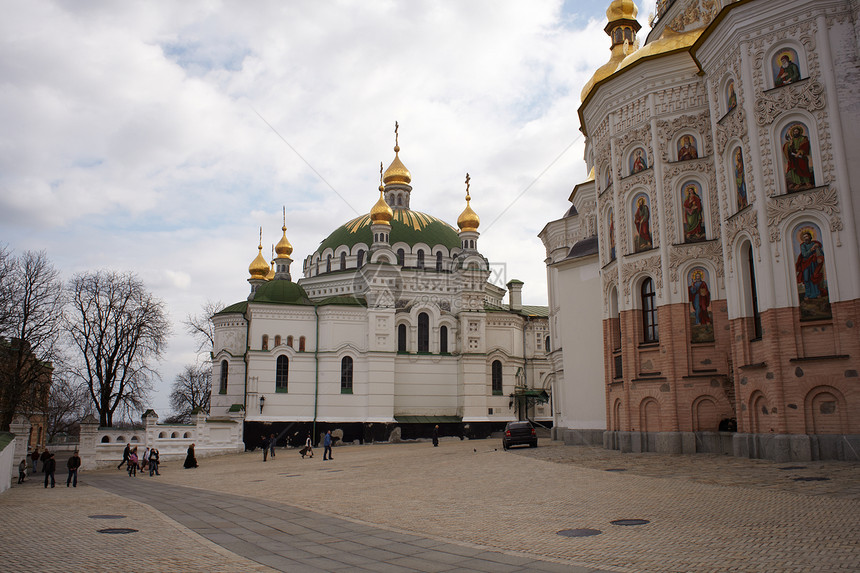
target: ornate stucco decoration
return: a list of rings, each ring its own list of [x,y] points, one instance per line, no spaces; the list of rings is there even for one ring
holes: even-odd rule
[[[653,165],[654,155],[651,139],[651,132],[648,126],[643,126],[637,129],[625,131],[616,140],[616,148],[622,157],[627,153],[634,142],[638,142],[643,144],[649,157],[649,165]],[[614,177],[620,179],[623,172],[623,160],[619,160],[612,166],[615,171]]]
[[[720,241],[715,240],[705,242],[677,245],[670,247],[669,260],[670,280],[673,285],[673,293],[677,294],[679,281],[679,268],[689,261],[694,260],[707,260],[713,264],[716,269],[717,276],[721,279],[724,277],[724,269],[722,255],[722,247]]]
[[[769,125],[780,116],[797,108],[804,108],[811,112],[825,108],[824,86],[813,78],[796,85],[789,84],[772,92],[764,93],[757,91],[755,106],[755,119],[759,126]]]
[[[781,222],[787,217],[801,211],[812,210],[823,212],[829,218],[830,230],[836,234],[836,245],[841,247],[841,240],[838,233],[844,228],[840,216],[837,190],[831,186],[810,191],[771,197],[767,204],[767,222],[770,242],[775,243],[775,257],[779,259],[779,242],[782,236]]]
[[[743,138],[747,133],[747,129],[745,112],[739,103],[736,108],[717,123],[716,136],[716,153],[721,154],[724,152],[730,138],[734,136]]]
[[[646,257],[639,258],[631,262],[625,262],[622,267],[621,272],[621,281],[623,284],[623,291],[625,299],[625,303],[629,306],[631,302],[631,280],[637,273],[646,272],[653,276],[655,283],[658,298],[662,298],[663,280],[660,263],[661,257],[658,253]]]
[[[612,287],[617,287],[618,283],[618,265],[614,265],[612,268],[605,269],[601,272],[601,276],[603,285],[603,306],[604,316],[608,316],[609,312],[609,298]]]
[[[691,129],[698,134],[697,140],[700,146],[699,152],[699,156],[702,157],[709,155],[709,139],[706,135],[710,130],[710,120],[707,112],[696,114],[686,114],[675,118],[671,120],[657,120],[657,139],[662,159],[665,163],[670,161],[669,152],[669,148],[677,133],[683,129]]]
[[[728,219],[724,225],[726,241],[729,247],[725,250],[728,260],[729,275],[732,276],[733,266],[732,262],[734,249],[738,234],[742,231],[747,231],[750,235],[753,243],[756,248],[757,257],[760,262],[761,258],[760,250],[761,242],[758,227],[758,222],[757,211],[752,207],[748,207],[747,209]]]
[[[698,28],[703,27],[709,24],[720,10],[720,0],[698,0],[690,4],[685,10],[674,17],[667,25],[667,27],[679,33]]]

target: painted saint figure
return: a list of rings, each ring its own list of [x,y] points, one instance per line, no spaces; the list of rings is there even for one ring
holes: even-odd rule
[[[638,173],[648,168],[647,159],[643,155],[642,149],[637,149],[635,152],[633,162],[632,161],[631,174]]]
[[[681,144],[678,149],[678,161],[684,161],[698,158],[696,140],[690,136],[684,135],[681,140]]]
[[[684,238],[685,242],[693,242],[705,240],[706,236],[702,203],[695,184],[691,183],[685,186],[683,208],[684,206]]]
[[[824,262],[824,251],[821,243],[813,238],[812,231],[805,230],[800,235],[801,241],[799,248],[800,252],[795,263],[796,269],[797,281],[803,285],[805,299],[815,299],[827,295],[827,289],[825,281]]]
[[[783,54],[780,58],[780,66],[775,79],[775,87],[779,87],[785,85],[795,82],[801,78],[800,70],[797,64],[793,62],[789,54]]]
[[[735,150],[734,157],[735,164],[734,171],[736,188],[737,204],[739,211],[748,205],[747,191],[745,181],[745,175],[743,157],[740,146]]]
[[[695,325],[704,325],[711,324],[711,320],[709,312],[710,298],[710,292],[707,283],[704,279],[703,273],[701,269],[694,269],[692,276],[692,280],[688,288],[693,315]]]
[[[636,230],[636,235],[634,238],[634,250],[637,252],[652,248],[653,244],[650,229],[650,212],[645,196],[638,196],[636,210],[634,216],[634,223]]]
[[[609,236],[610,254],[610,260],[615,260],[616,256],[616,250],[614,233],[615,233],[614,217],[614,213],[610,208],[609,213],[609,228],[608,232]]]
[[[798,122],[787,128],[784,135],[785,139],[782,149],[785,162],[785,176],[786,184],[788,192],[800,191],[814,187],[814,175],[810,155],[811,145],[804,126]]]
[[[728,86],[727,109],[727,113],[733,110],[737,105],[737,97],[735,91],[733,82],[729,82]]]

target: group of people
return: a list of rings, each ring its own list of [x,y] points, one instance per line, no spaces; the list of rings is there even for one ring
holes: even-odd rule
[[[125,464],[129,477],[136,477],[137,471],[144,472],[148,467],[150,478],[154,475],[160,475],[159,468],[160,455],[157,448],[146,448],[141,458],[137,454],[138,448],[127,444],[123,453],[123,459],[117,467],[117,469],[121,469]]]
[[[261,444],[263,452],[263,462],[267,461],[268,457],[275,458],[275,447],[277,439],[274,433],[267,437],[263,435]],[[323,440],[324,452],[323,460],[325,461],[333,459],[332,454],[332,448],[333,438],[329,429],[324,436]],[[312,440],[310,434],[306,438],[305,445],[298,451],[303,459],[306,457],[312,458],[314,457]]]
[[[38,462],[42,461],[42,471],[45,475],[44,486],[47,489],[49,482],[51,488],[55,488],[55,483],[56,461],[53,453],[45,449],[41,454],[37,445],[28,456],[32,464],[32,473],[36,474]],[[78,450],[75,450],[67,462],[68,475],[66,487],[72,486],[77,488],[77,476],[78,470],[81,466],[81,460]],[[27,476],[28,458],[23,458],[18,466],[19,475],[17,484],[20,484],[24,482]]]

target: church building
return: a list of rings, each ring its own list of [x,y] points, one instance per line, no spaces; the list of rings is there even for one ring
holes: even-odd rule
[[[490,282],[490,264],[479,250],[479,218],[470,205],[470,177],[466,174],[465,205],[455,228],[438,218],[412,209],[412,176],[399,157],[400,147],[396,143],[394,160],[381,176],[376,203],[368,193],[369,212],[334,229],[302,263],[302,278],[292,281],[292,247],[286,236],[286,218],[271,266],[262,256],[262,240],[249,268],[251,292],[247,300],[226,307],[214,316],[214,336],[211,414],[244,410],[246,445],[257,445],[262,435],[274,434],[303,444],[306,435],[341,429],[345,440],[387,440],[396,427],[403,438],[429,436],[436,424],[444,435],[483,437],[510,421],[527,417],[551,423],[547,307],[522,305],[522,281],[510,280],[504,289]]]
[[[777,460],[858,459],[860,436],[860,162],[860,116],[860,3],[848,0],[661,0],[642,44],[634,1],[612,0],[607,11],[610,57],[583,88],[579,117],[590,177],[574,187],[566,215],[547,224],[541,234],[547,252],[553,380],[558,391],[555,435],[572,443],[602,444],[611,449],[673,453],[707,452]]]

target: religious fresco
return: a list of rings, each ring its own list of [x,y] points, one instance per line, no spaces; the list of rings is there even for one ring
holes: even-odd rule
[[[639,147],[634,150],[629,159],[629,170],[630,174],[636,174],[648,168],[648,160],[647,153],[643,148]]]
[[[698,158],[697,141],[695,137],[690,135],[684,135],[679,139],[678,144],[677,155],[678,161],[684,161]]]
[[[616,258],[615,228],[614,217],[614,211],[610,208],[608,212],[608,224],[609,246],[609,250],[610,260],[615,260]]]
[[[735,91],[734,85],[734,81],[732,80],[728,82],[726,89],[726,97],[727,107],[726,113],[732,111],[737,105],[737,97]]]
[[[711,298],[709,272],[704,267],[694,267],[687,274],[687,288],[691,307],[690,312],[691,343],[714,342],[713,314],[710,308]]]
[[[733,169],[737,204],[738,212],[748,205],[748,198],[745,177],[745,170],[742,149],[738,147],[732,152],[733,162]]]
[[[825,255],[821,239],[821,230],[815,223],[805,222],[796,226],[792,233],[792,240],[795,259],[795,267],[801,320],[831,319],[831,313],[825,267]]]
[[[774,81],[774,86],[778,87],[792,83],[801,79],[801,72],[798,63],[799,59],[796,51],[790,48],[786,48],[776,53],[771,62]]]
[[[650,201],[647,193],[639,193],[634,197],[632,209],[633,221],[633,234],[634,252],[639,252],[653,248],[653,241],[651,232],[650,209]]]
[[[610,167],[606,169],[605,176],[605,185],[606,185],[605,189],[610,189],[612,186],[613,182],[612,175],[612,171],[611,167]]]
[[[683,224],[684,242],[696,242],[706,240],[705,217],[703,206],[701,185],[695,181],[688,181],[682,187]]]
[[[800,191],[813,188],[815,185],[812,159],[810,155],[811,147],[809,136],[809,131],[806,125],[801,122],[791,122],[781,131],[782,150],[786,188],[788,192]]]

